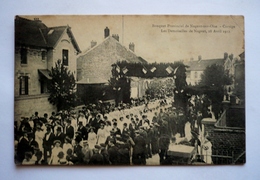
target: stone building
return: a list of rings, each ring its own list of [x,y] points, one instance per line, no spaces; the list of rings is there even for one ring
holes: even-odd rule
[[[85,90],[90,88],[88,86],[98,86],[108,85],[108,82],[112,75],[111,71],[112,69],[112,65],[120,61],[126,61],[132,63],[148,63],[144,59],[138,56],[134,52],[135,48],[135,44],[131,42],[128,48],[122,45],[119,41],[119,35],[114,34],[110,37],[110,31],[107,26],[104,30],[104,40],[100,43],[93,41],[90,42],[90,48],[81,53],[77,58],[77,85],[79,96],[84,96],[85,93],[90,93]]]
[[[56,110],[56,108],[48,102],[49,93],[48,92],[47,83],[51,78],[49,72],[56,62],[60,59],[63,64],[67,66],[70,71],[76,76],[76,55],[81,52],[69,26],[48,27],[36,17],[33,21],[22,17],[16,16],[15,21],[15,118],[16,120],[23,116],[31,116],[37,110],[42,117],[43,113],[50,113]]]
[[[186,74],[187,78],[186,79],[188,85],[195,85],[199,83],[201,79],[201,75],[202,75],[207,66],[215,65],[219,65],[223,66],[225,70],[229,71],[230,76],[231,75],[234,75],[234,65],[233,54],[228,55],[228,53],[224,53],[224,57],[223,58],[213,59],[205,59],[205,60],[200,56],[198,56],[198,60],[191,60],[185,63],[184,64],[188,66]]]

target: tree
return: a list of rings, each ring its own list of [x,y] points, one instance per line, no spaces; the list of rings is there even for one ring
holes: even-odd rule
[[[188,98],[186,94],[186,88],[187,84],[186,79],[186,66],[182,63],[178,63],[178,65],[175,69],[174,72],[173,77],[175,80],[174,98],[174,103],[177,109],[181,109],[186,113]]]
[[[50,95],[48,99],[51,104],[56,105],[58,111],[61,110],[69,110],[70,108],[75,106],[76,100],[76,82],[73,73],[70,72],[67,67],[66,67],[62,64],[60,60],[59,59],[57,63],[55,63],[55,67],[52,67],[50,75],[52,78],[48,85],[48,89],[50,93]]]
[[[220,111],[221,105],[224,95],[224,87],[225,85],[229,85],[232,83],[232,79],[229,75],[227,71],[225,71],[223,66],[217,65],[211,65],[206,68],[201,76],[201,81],[198,86],[202,89],[203,93],[207,94],[207,95],[210,99],[212,102],[212,109],[216,117],[217,118],[218,118],[218,114]]]

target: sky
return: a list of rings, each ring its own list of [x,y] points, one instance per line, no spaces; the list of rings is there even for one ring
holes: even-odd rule
[[[199,54],[204,59],[222,58],[225,52],[230,54],[233,53],[235,57],[244,51],[244,18],[241,16],[171,16],[167,15],[153,16],[125,16],[118,15],[110,16],[106,15],[94,16],[85,16],[83,15],[79,16],[21,16],[30,19],[38,18],[49,27],[69,25],[82,52],[83,51],[89,48],[91,40],[97,41],[97,44],[101,43],[104,39],[104,30],[107,26],[110,30],[110,35],[114,34],[118,34],[120,43],[127,47],[131,41],[135,44],[135,51],[136,55],[140,56],[149,62],[171,62],[181,60],[189,60],[192,58],[197,61]]]

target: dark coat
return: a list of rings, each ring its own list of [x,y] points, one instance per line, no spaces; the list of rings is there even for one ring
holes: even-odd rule
[[[108,151],[109,157],[109,161],[110,161],[112,165],[118,165],[119,164],[118,149],[116,146],[111,146],[113,147],[109,147]]]
[[[77,128],[79,129],[77,131],[81,132],[81,135],[84,140],[87,140],[88,138],[88,131],[86,127],[82,126]]]
[[[46,139],[47,133],[45,133],[45,135],[43,139],[43,148],[47,150],[50,150],[52,145],[53,145],[54,140],[55,138],[55,136],[51,131],[48,139]]]
[[[146,149],[146,144],[145,139],[141,136],[139,135],[134,138],[135,145],[133,149],[133,154],[140,154],[145,153]]]
[[[56,140],[60,140],[61,142],[61,146],[64,144],[65,136],[62,132],[58,135],[55,135],[54,140],[55,141]]]
[[[94,155],[90,158],[89,164],[94,165],[103,165],[104,163],[103,156],[101,154],[97,153],[96,154],[92,154]]]
[[[74,135],[74,129],[71,125],[64,128],[66,128],[66,136],[67,136],[71,139],[73,139]]]
[[[18,162],[22,162],[25,157],[25,152],[31,151],[31,147],[30,147],[28,139],[27,139],[23,137],[22,137],[20,141],[18,142],[17,149],[17,158]]]

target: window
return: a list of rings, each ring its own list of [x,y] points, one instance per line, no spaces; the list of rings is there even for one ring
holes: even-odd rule
[[[63,49],[62,52],[62,61],[63,65],[68,66],[68,60],[69,62],[68,55],[68,50]]]
[[[198,73],[196,71],[194,74],[195,80],[198,76]]]
[[[46,51],[42,51],[42,55],[41,53],[42,57],[43,62],[45,59],[46,61]]]
[[[48,82],[45,80],[40,80],[40,86],[41,94],[48,93]]]
[[[27,76],[20,76],[20,95],[28,95],[28,81],[29,77]]]
[[[27,49],[23,48],[20,50],[21,60],[21,64],[27,64]]]

